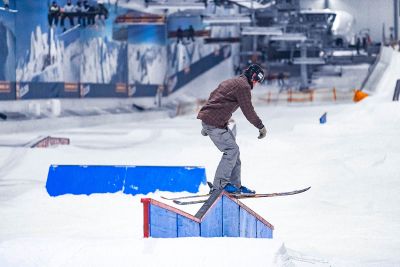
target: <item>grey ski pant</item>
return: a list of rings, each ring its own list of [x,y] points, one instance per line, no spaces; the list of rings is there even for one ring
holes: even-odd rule
[[[215,189],[222,189],[229,183],[236,186],[236,187],[240,188],[241,184],[241,168],[240,153],[239,148],[236,142],[236,134],[229,129],[228,127],[223,129],[208,125],[202,122],[202,126],[204,130],[208,135],[215,145],[223,154],[216,171],[213,183]]]

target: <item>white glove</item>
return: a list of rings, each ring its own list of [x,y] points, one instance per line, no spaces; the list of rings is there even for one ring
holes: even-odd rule
[[[267,133],[267,131],[265,127],[264,127],[260,129],[259,130],[259,134],[258,139],[261,139],[265,137]]]

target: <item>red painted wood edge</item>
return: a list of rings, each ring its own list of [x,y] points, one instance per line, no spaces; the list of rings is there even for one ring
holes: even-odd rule
[[[144,238],[148,238],[150,235],[150,219],[149,212],[151,200],[150,198],[142,198],[141,201],[142,204],[143,202],[143,236]]]

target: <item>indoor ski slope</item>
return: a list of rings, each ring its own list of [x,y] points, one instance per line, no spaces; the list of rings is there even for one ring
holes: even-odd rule
[[[85,196],[66,195],[54,198],[47,194],[45,187],[48,168],[51,164],[144,165],[197,165],[206,167],[208,180],[212,179],[221,155],[208,138],[200,135],[200,124],[194,113],[172,119],[157,118],[84,128],[69,128],[63,124],[64,129],[32,132],[0,136],[0,262],[0,266],[240,266],[399,266],[400,232],[400,175],[400,106],[398,102],[383,101],[370,97],[357,104],[318,106],[255,106],[268,130],[267,138],[258,140],[258,131],[237,111],[234,115],[238,131],[237,140],[241,150],[243,184],[260,193],[291,190],[311,186],[308,192],[294,196],[266,199],[242,200],[251,208],[275,226],[274,240],[227,238],[143,239],[141,196],[125,195],[121,193]],[[43,134],[70,138],[71,145],[45,149],[10,146]],[[177,196],[186,193],[157,192],[146,196],[160,199],[160,195]],[[182,208],[193,214],[199,209],[200,204]],[[319,117],[327,111],[327,124],[319,124]],[[207,187],[201,187],[201,193],[207,192]]]

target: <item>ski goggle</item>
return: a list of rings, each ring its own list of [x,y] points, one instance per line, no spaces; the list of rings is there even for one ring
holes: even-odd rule
[[[262,83],[264,81],[264,77],[263,73],[260,72],[254,76],[254,80],[260,83]]]

